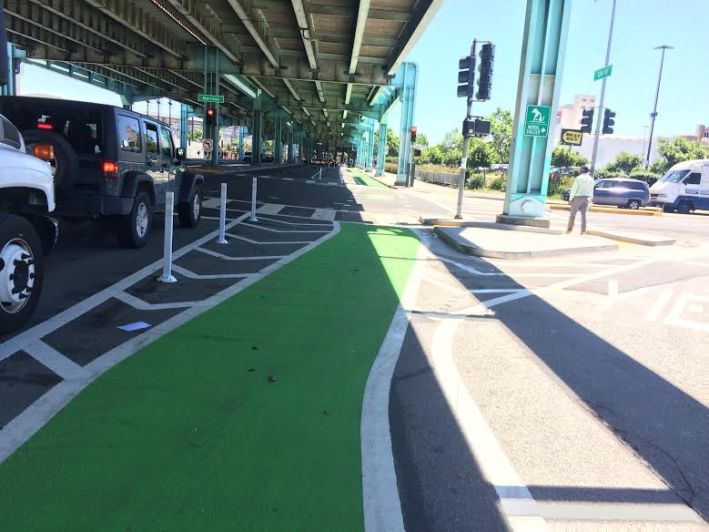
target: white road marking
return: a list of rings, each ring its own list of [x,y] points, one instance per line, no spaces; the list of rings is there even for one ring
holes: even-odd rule
[[[309,244],[311,241],[294,241],[272,242],[263,242],[255,240],[242,236],[227,232],[226,235],[232,238],[241,240],[250,243],[260,245],[297,245]]]
[[[139,310],[149,311],[175,309],[183,309],[193,307],[201,304],[201,302],[193,301],[182,302],[162,303],[153,304],[145,301],[126,292],[121,292],[114,294],[114,298],[123,302]]]
[[[611,503],[559,501],[537,501],[537,506],[544,517],[548,519],[567,521],[616,521],[648,523],[652,522],[677,523],[705,523],[697,513],[684,504],[630,503],[615,502]],[[628,526],[629,530],[635,529],[640,530],[644,528]],[[683,530],[700,530],[692,528],[687,528]]]
[[[674,292],[673,290],[666,290],[661,293],[659,297],[653,305],[648,311],[645,316],[645,320],[649,321],[653,321],[657,320],[666,304],[670,301],[673,296]]]
[[[364,523],[366,532],[405,532],[392,451],[389,418],[389,398],[392,378],[409,324],[405,308],[415,303],[416,298],[421,281],[421,259],[426,252],[425,247],[421,245],[418,252],[417,259],[406,289],[375,360],[370,370],[363,398],[361,424],[361,451]]]
[[[273,203],[267,203],[256,210],[258,214],[276,214],[285,207],[285,205]]]
[[[51,370],[60,377],[65,380],[83,380],[88,379],[91,375],[88,371],[41,340],[37,340],[24,346],[24,351],[33,358]]]
[[[598,306],[597,310],[604,311],[609,309],[615,305],[618,300],[619,296],[619,287],[617,279],[608,279],[608,294],[606,299]]]
[[[473,289],[468,291],[474,294],[481,294],[502,293],[511,293],[515,294],[521,292],[526,292],[526,289],[500,289],[497,288],[493,289]]]
[[[331,209],[317,208],[311,217],[312,219],[321,220],[334,221],[337,211]]]
[[[308,230],[286,229],[276,229],[268,227],[261,225],[254,224],[249,222],[242,222],[241,225],[244,226],[252,227],[256,229],[278,233],[327,233],[331,230],[328,228],[321,230]]]
[[[271,273],[299,257],[338,234],[340,230],[339,224],[335,223],[332,232],[284,257],[243,281],[235,284],[206,299],[198,306],[194,306],[137,336],[98,357],[84,368],[91,375],[85,380],[64,380],[51,389],[0,430],[0,464],[41,428],[75,396],[96,378],[109,369],[156,340],[219,303],[237,294]],[[145,268],[95,295],[107,293],[111,294],[126,287],[135,283],[137,274],[145,272],[142,277],[161,267],[161,260]],[[216,231],[182,248],[178,252],[188,249],[182,254],[216,237]],[[49,328],[42,323],[19,335],[25,338],[31,331],[42,331]],[[73,315],[68,312],[76,307],[87,307],[82,302],[55,317]],[[5,344],[0,347],[0,355],[4,352]],[[151,266],[156,266],[155,270],[150,270]],[[91,304],[86,310],[95,307]],[[88,298],[93,302],[96,298]]]
[[[172,268],[173,272],[176,272],[190,279],[203,280],[228,279],[232,279],[245,278],[250,276],[250,274],[236,274],[232,273],[222,274],[199,274],[194,272],[190,270],[177,265],[173,265]]]
[[[681,318],[683,312],[690,301],[696,301],[709,302],[709,296],[698,296],[685,293],[681,295],[679,299],[662,323],[666,325],[675,326],[705,332],[709,332],[709,324]]]
[[[202,203],[202,207],[205,208],[219,208],[221,202],[220,198],[210,198],[206,199],[203,199]]]
[[[225,260],[234,261],[243,261],[266,260],[276,260],[281,259],[285,257],[285,255],[271,256],[257,256],[239,257],[235,257],[227,255],[204,248],[199,247],[194,250],[202,253]]]

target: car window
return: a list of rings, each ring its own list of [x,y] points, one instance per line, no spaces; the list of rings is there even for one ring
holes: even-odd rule
[[[158,154],[159,152],[158,130],[156,125],[151,123],[145,122],[146,148],[146,153],[151,154]]]
[[[169,129],[161,126],[160,130],[161,136],[161,151],[163,158],[168,159],[173,159],[174,155],[173,142],[172,135]]]
[[[137,118],[120,115],[119,114],[117,123],[118,125],[118,133],[120,141],[121,150],[137,153],[142,152],[142,139],[141,139],[139,122]]]
[[[19,149],[21,145],[20,135],[16,127],[8,120],[3,116],[0,122],[0,142],[1,142],[14,148]]]
[[[664,176],[659,181],[664,182],[679,183],[689,172],[689,170],[677,170],[675,171],[670,171]]]
[[[604,180],[605,181],[600,181],[596,186],[597,189],[607,189],[612,187],[613,186],[613,182],[612,181]]]
[[[636,182],[628,182],[629,188],[633,190],[645,191],[645,187],[644,183]]]
[[[683,182],[686,185],[699,185],[701,181],[701,174],[698,172],[694,172],[689,175]]]

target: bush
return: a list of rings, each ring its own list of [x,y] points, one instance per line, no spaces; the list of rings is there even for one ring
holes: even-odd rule
[[[385,172],[390,173],[397,174],[398,172],[398,164],[393,162],[386,161],[384,166]]]
[[[466,188],[475,190],[484,188],[486,184],[485,176],[481,173],[472,173],[466,180]]]
[[[501,191],[506,191],[506,186],[507,182],[505,178],[499,177],[497,178],[496,178],[491,182],[490,187],[492,190]]]
[[[651,187],[661,176],[660,174],[654,173],[648,170],[642,169],[636,169],[630,173],[629,177],[633,179],[637,179],[646,182]]]
[[[557,174],[551,174],[549,180],[547,194],[548,197],[558,196],[565,190],[571,187],[573,180],[573,176],[566,174],[555,173]]]

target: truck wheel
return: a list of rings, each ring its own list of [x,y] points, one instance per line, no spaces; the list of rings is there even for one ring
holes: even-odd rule
[[[202,193],[200,185],[195,185],[194,190],[192,194],[187,202],[181,202],[178,206],[178,213],[180,225],[186,228],[192,228],[197,226],[201,218],[202,204]]]
[[[22,133],[29,152],[34,154],[33,150],[34,144],[48,144],[52,146],[53,150],[53,157],[48,161],[51,165],[54,182],[55,187],[60,190],[65,190],[69,189],[74,185],[76,178],[78,163],[78,158],[75,151],[69,142],[62,136],[55,132],[36,129],[26,131]]]
[[[152,210],[150,198],[145,191],[141,190],[136,195],[131,213],[117,219],[116,232],[120,245],[127,248],[141,248],[146,244],[152,225]]]
[[[688,201],[681,201],[677,207],[677,212],[683,214],[688,214],[691,212],[692,208],[692,204]]]
[[[44,259],[40,241],[32,225],[22,217],[6,214],[0,214],[0,336],[19,329],[29,320],[40,298],[43,282]]]

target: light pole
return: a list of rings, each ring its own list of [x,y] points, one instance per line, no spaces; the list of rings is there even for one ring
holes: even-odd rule
[[[647,153],[645,164],[645,168],[648,168],[650,164],[650,159],[655,122],[657,115],[657,107],[664,63],[665,54],[666,50],[675,48],[668,45],[662,45],[654,48],[655,49],[661,49],[661,59],[654,105],[653,111],[650,116],[651,120],[650,131]]]
[[[601,132],[601,126],[603,121],[604,101],[606,85],[608,76],[605,76],[602,80],[602,85],[597,117],[596,118],[596,129],[593,146],[591,165],[590,171],[591,175],[594,175],[598,149],[599,140]],[[611,17],[606,55],[604,67],[608,67],[610,58],[611,47],[613,32],[616,7],[616,0],[613,0]]]

